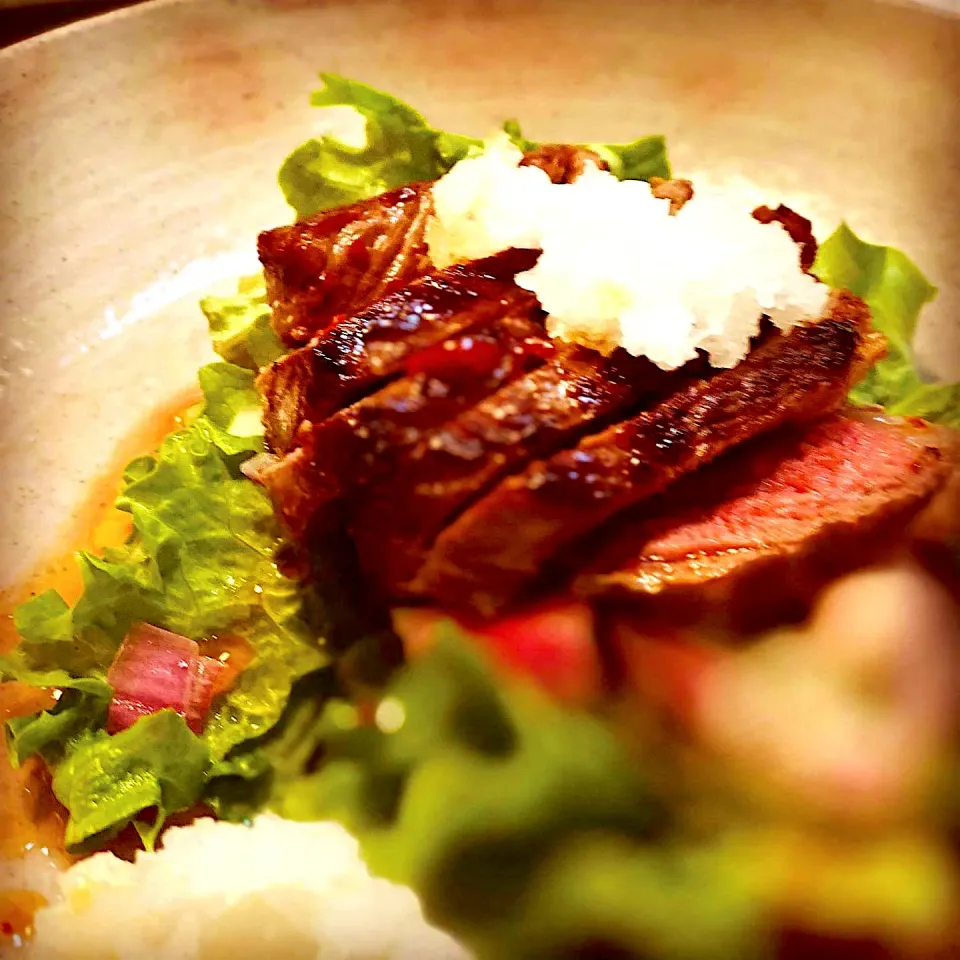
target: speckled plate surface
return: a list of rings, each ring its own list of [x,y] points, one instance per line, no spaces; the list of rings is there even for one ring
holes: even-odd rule
[[[410,100],[438,126],[484,134],[505,116],[517,116],[536,139],[622,140],[650,131],[667,134],[675,170],[685,176],[751,180],[768,199],[792,201],[811,214],[822,233],[844,218],[866,237],[905,248],[944,289],[938,309],[923,320],[924,361],[944,373],[960,374],[960,325],[953,307],[960,270],[960,21],[912,6],[886,6],[862,0],[683,2],[676,0],[534,0],[412,0],[408,2],[273,0],[160,0],[48,34],[0,52],[0,212],[4,304],[0,344],[2,512],[0,516],[0,582],[21,576],[57,535],[124,433],[148,410],[186,385],[209,355],[197,294],[253,266],[256,231],[290,218],[274,181],[281,158],[318,127],[305,99],[320,68],[355,76]]]

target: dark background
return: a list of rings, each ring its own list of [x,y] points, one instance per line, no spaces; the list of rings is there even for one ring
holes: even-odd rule
[[[121,7],[133,5],[136,0],[76,0],[67,0],[67,2],[56,2],[36,3],[13,9],[5,8],[0,10],[0,46],[6,46],[55,27]]]

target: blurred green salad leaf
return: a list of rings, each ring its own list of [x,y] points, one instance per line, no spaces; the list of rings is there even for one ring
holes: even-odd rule
[[[449,627],[433,648],[395,676],[371,723],[349,702],[333,700],[297,731],[324,760],[318,773],[288,777],[274,785],[272,804],[284,816],[306,819],[336,816],[360,838],[366,858],[374,872],[415,887],[429,919],[454,933],[480,958],[548,958],[577,955],[592,942],[602,956],[645,956],[697,960],[720,956],[755,957],[762,943],[757,870],[740,865],[739,852],[668,843],[672,825],[663,801],[614,732],[599,718],[558,705],[524,685],[493,676],[468,640]],[[674,922],[678,912],[691,919],[691,927]]]
[[[330,73],[320,73],[325,86],[311,95],[311,105],[322,108],[352,108],[364,119],[366,142],[356,147],[330,134],[306,141],[287,157],[279,172],[279,186],[299,219],[332,207],[352,203],[413,182],[437,179],[470,152],[480,148],[483,140],[433,129],[421,114],[397,98],[362,83]],[[608,161],[613,172],[622,179],[648,179],[653,176],[670,177],[664,138],[650,135],[628,144],[588,144]],[[524,138],[516,121],[510,119],[502,127],[521,149],[532,149],[538,144]]]
[[[606,831],[571,837],[544,862],[533,876],[523,912],[501,930],[479,935],[481,958],[507,956],[521,960],[541,960],[580,955],[577,951],[590,944],[601,957],[654,957],[658,960],[715,960],[734,957],[738,960],[768,960],[774,953],[770,935],[766,932],[769,888],[768,866],[757,849],[742,848],[725,835],[700,843],[683,840],[652,846],[633,843],[614,833]]]
[[[278,775],[255,799],[294,819],[338,818],[358,837],[372,871],[415,888],[428,919],[456,935],[478,960],[554,960],[561,957],[655,957],[659,960],[766,960],[778,954],[774,928],[788,903],[798,901],[823,919],[842,937],[864,930],[940,931],[950,914],[953,869],[949,858],[912,832],[844,837],[832,831],[809,831],[817,853],[798,843],[796,830],[769,821],[754,808],[736,813],[722,804],[686,809],[677,783],[665,779],[663,768],[651,779],[621,736],[603,719],[559,705],[517,680],[494,675],[468,638],[448,626],[432,648],[396,674],[374,713],[330,695],[329,685],[303,697],[268,736]],[[259,767],[253,762],[247,770],[255,781]]]
[[[915,264],[899,250],[862,241],[844,222],[820,247],[812,270],[823,282],[833,287],[849,289],[869,304],[875,327],[887,337],[889,345],[888,355],[872,368],[851,394],[851,399],[858,404],[879,404],[893,415],[913,415],[960,428],[960,383],[931,383],[921,377],[914,363],[912,345],[918,316],[924,305],[933,300],[937,292]]]

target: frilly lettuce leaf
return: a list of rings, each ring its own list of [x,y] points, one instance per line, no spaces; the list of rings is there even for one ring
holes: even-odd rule
[[[72,744],[64,761],[58,765],[53,782],[54,793],[71,814],[65,838],[68,849],[81,850],[91,841],[111,835],[128,823],[134,823],[149,849],[167,813],[191,808],[200,797],[209,763],[209,746],[191,732],[182,718],[171,710],[164,710],[141,718],[129,728],[111,737],[102,730],[85,735]],[[144,821],[141,815],[149,809],[157,810],[153,821]]]
[[[894,415],[912,415],[960,428],[960,383],[932,383],[921,378],[914,362],[912,345],[918,317],[922,308],[936,296],[937,290],[910,259],[898,249],[864,242],[844,222],[820,247],[812,272],[831,287],[848,289],[863,299],[870,307],[875,327],[888,338],[888,353],[851,392],[851,399],[858,404],[878,404]]]
[[[207,296],[200,301],[200,307],[206,318],[214,350],[228,363],[254,370],[262,369],[284,354],[286,349],[276,336],[271,323],[271,311],[267,301],[265,282],[262,273],[239,279],[237,294],[229,296]]]
[[[12,718],[6,726],[7,750],[12,763],[17,767],[30,756],[37,754],[45,755],[52,762],[67,745],[88,731],[96,730],[103,725],[113,690],[104,679],[94,676],[74,678],[61,669],[43,672],[21,671],[11,668],[5,672],[15,676],[19,681],[43,688],[58,688],[61,695],[52,709],[31,716]],[[0,672],[5,668],[0,663]]]
[[[324,88],[312,94],[311,104],[321,108],[354,108],[365,121],[366,143],[356,147],[328,135],[306,141],[288,156],[279,170],[279,184],[298,219],[329,208],[354,202],[415,181],[435,180],[471,151],[482,147],[481,139],[441,131],[431,127],[420,113],[402,101],[362,83],[330,73],[320,73]],[[588,144],[610,162],[611,170],[622,179],[648,179],[652,176],[670,177],[664,138],[650,135],[628,144]],[[502,127],[523,150],[537,145],[523,136],[516,121],[508,119]]]
[[[435,179],[441,170],[441,159],[436,143],[439,135],[416,110],[393,97],[364,84],[329,73],[320,73],[324,88],[312,94],[310,102],[315,107],[352,107],[365,119],[367,143],[362,146],[352,146],[328,135],[309,140],[295,149],[282,164],[278,179],[287,201],[295,210],[299,219],[321,210],[354,202],[411,182]],[[461,137],[463,154],[469,148],[470,139]],[[454,154],[459,147],[451,143]]]
[[[254,388],[254,379],[249,369],[227,363],[214,363],[201,368],[197,376],[206,399],[204,414],[213,432],[214,442],[221,452],[230,456],[247,454],[261,451],[264,431],[261,406]]]
[[[263,447],[253,413],[257,408],[252,371],[222,363],[203,368],[200,377],[205,393],[205,411],[186,429],[167,436],[155,456],[138,458],[128,466],[116,506],[132,515],[133,533],[125,544],[97,556],[85,551],[77,555],[85,589],[72,609],[52,590],[19,607],[14,620],[23,640],[0,664],[0,676],[66,691],[52,711],[14,722],[7,730],[18,760],[38,751],[46,756],[73,755],[72,744],[101,725],[110,693],[103,677],[132,622],[142,620],[201,641],[225,633],[242,637],[252,650],[252,660],[231,689],[217,700],[202,735],[204,755],[212,764],[244,740],[264,734],[279,719],[295,679],[328,663],[324,607],[310,591],[279,573],[274,559],[281,537],[268,496],[240,473],[239,463]],[[83,788],[73,782],[63,793],[74,824]],[[139,740],[112,738],[111,751]],[[168,798],[162,807],[166,814],[181,808]],[[71,826],[73,838],[86,828]]]
[[[311,621],[304,609],[309,594],[279,572],[273,559],[281,540],[271,505],[263,490],[242,476],[235,461],[262,448],[259,436],[247,436],[256,402],[251,371],[216,363],[200,372],[206,395],[206,411],[189,428],[166,437],[155,457],[139,458],[130,467],[116,506],[132,515],[134,533],[127,543],[100,556],[80,553],[85,591],[71,611],[55,593],[45,593],[17,610],[16,623],[24,638],[15,655],[33,670],[64,669],[76,677],[107,666],[131,623],[139,619],[199,640],[225,632],[238,634],[254,647],[254,661],[220,703],[204,733],[215,754],[223,755],[233,744],[265,731],[278,717],[294,679],[326,663],[321,625]]]
[[[322,719],[326,704],[334,695],[343,693],[334,671],[328,668],[307,675],[296,682],[280,720],[262,737],[242,743],[212,768],[204,799],[220,819],[242,821],[252,816],[267,804],[271,797],[284,793],[289,783],[295,783],[314,767],[324,748]]]

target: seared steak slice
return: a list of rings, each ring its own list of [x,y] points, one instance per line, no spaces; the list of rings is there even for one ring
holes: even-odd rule
[[[359,312],[378,299],[429,271],[430,265],[423,233],[432,208],[430,183],[417,183],[344,207],[320,213],[302,221],[262,232],[258,240],[258,252],[264,269],[274,328],[282,340],[290,346],[301,346],[341,316]]]
[[[429,435],[398,464],[396,470],[366,490],[354,508],[351,529],[368,575],[389,592],[415,575],[434,540],[455,516],[505,475],[576,440],[587,431],[606,424],[645,397],[666,389],[667,384],[702,370],[704,364],[691,364],[680,373],[666,373],[644,358],[633,357],[621,349],[608,357],[581,346],[561,345],[552,361],[517,379]]]
[[[751,352],[736,368],[715,372],[680,389],[656,406],[594,435],[502,482],[440,534],[424,566],[409,584],[390,584],[394,591],[433,598],[447,606],[469,607],[490,616],[537,578],[546,563],[565,547],[629,506],[655,494],[737,444],[786,423],[809,420],[839,406],[851,386],[882,349],[870,331],[867,305],[848,293],[833,294],[825,317],[776,337]]]
[[[296,539],[306,538],[316,515],[347,490],[353,494],[371,479],[397,467],[400,455],[418,444],[427,432],[444,424],[509,381],[540,365],[555,349],[544,328],[541,311],[534,309],[531,316],[509,316],[437,344],[408,358],[404,376],[319,423],[304,423],[300,446],[270,468],[259,473],[258,478],[269,491],[277,509]]]
[[[855,566],[867,564],[898,541],[909,519],[922,508],[947,478],[949,453],[941,450],[945,434],[917,420],[892,420],[864,410],[828,417],[808,430],[787,429],[737,449],[643,505],[630,520],[616,520],[616,528],[597,531],[598,550],[573,585],[580,595],[639,598],[642,614],[662,614],[674,622],[710,619],[757,625],[758,617],[776,616],[783,606],[806,601],[820,585]],[[582,568],[582,555],[570,560]]]
[[[539,306],[534,295],[515,286],[513,276],[534,266],[539,251],[509,250],[487,258],[453,266],[420,279],[371,305],[368,309],[330,327],[308,345],[280,359],[260,375],[257,386],[265,402],[264,419],[267,443],[275,453],[286,453],[296,445],[298,429],[305,420],[319,422],[402,372],[410,356],[447,338],[509,314],[528,315]]]
[[[353,204],[320,213],[296,223],[264,231],[258,238],[258,251],[266,279],[268,299],[273,311],[273,325],[279,337],[289,346],[301,346],[342,317],[358,313],[385,296],[433,270],[423,234],[432,211],[432,182],[417,182]],[[604,169],[608,166],[599,155],[586,148],[562,144],[547,144],[527,153],[522,164],[541,167],[555,183],[571,183],[583,170],[588,159]]]

